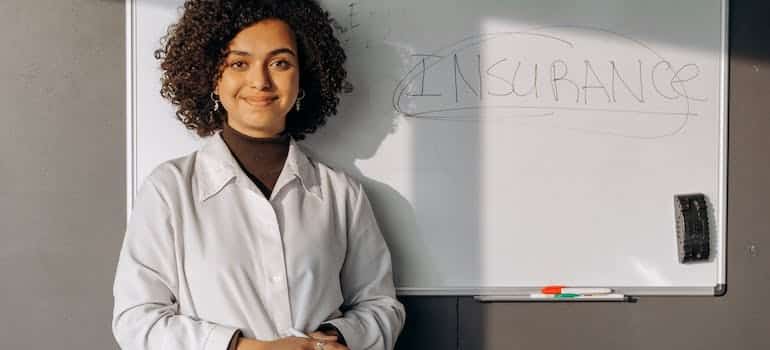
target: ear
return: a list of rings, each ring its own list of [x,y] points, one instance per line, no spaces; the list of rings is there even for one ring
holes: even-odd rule
[[[220,72],[220,77],[216,80],[212,81],[212,90],[214,94],[219,95],[220,95],[219,90],[220,83],[221,79],[221,74]]]

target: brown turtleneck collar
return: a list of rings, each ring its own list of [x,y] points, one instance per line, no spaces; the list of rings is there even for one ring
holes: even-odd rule
[[[290,140],[289,136],[286,134],[276,137],[266,138],[258,138],[242,134],[224,123],[223,130],[221,134],[224,141],[243,170],[267,198],[269,198],[286,161],[288,155]]]

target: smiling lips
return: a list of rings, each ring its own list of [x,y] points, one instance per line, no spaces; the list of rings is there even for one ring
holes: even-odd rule
[[[250,96],[246,97],[241,98],[248,104],[252,106],[262,107],[270,105],[273,102],[278,99],[278,96]]]

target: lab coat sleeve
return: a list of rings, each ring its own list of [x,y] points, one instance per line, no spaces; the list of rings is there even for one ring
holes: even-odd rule
[[[362,350],[366,349],[383,350],[393,349],[397,338],[403,327],[405,320],[405,311],[403,305],[396,299],[390,252],[379,229],[369,202],[360,184],[358,184],[350,206],[350,222],[348,228],[348,242],[345,259],[340,276],[344,300],[343,317],[326,321],[336,327],[345,339],[350,350]]]
[[[162,197],[158,189],[150,179],[145,182],[137,196],[132,214],[127,227],[116,271],[113,289],[114,303],[112,326],[113,335],[123,350],[188,350],[192,349],[211,350],[227,350],[232,337],[236,334],[237,329],[179,314],[176,294],[178,287],[174,232],[171,221],[171,210],[168,204]]]

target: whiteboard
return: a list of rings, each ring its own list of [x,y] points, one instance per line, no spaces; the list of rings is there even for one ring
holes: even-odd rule
[[[478,295],[517,294],[545,285],[606,286],[635,295],[720,294],[725,284],[727,9],[727,0],[614,0],[422,1],[326,0],[321,3],[334,16],[336,33],[346,48],[348,75],[356,90],[343,96],[338,115],[303,144],[312,156],[363,181],[393,256],[394,276],[400,295]],[[128,209],[143,178],[162,161],[190,153],[206,142],[180,126],[170,105],[159,97],[159,69],[152,55],[168,25],[177,19],[182,1],[127,0],[128,104]],[[707,262],[680,264],[677,258],[673,195],[703,192],[711,204],[712,255]]]

